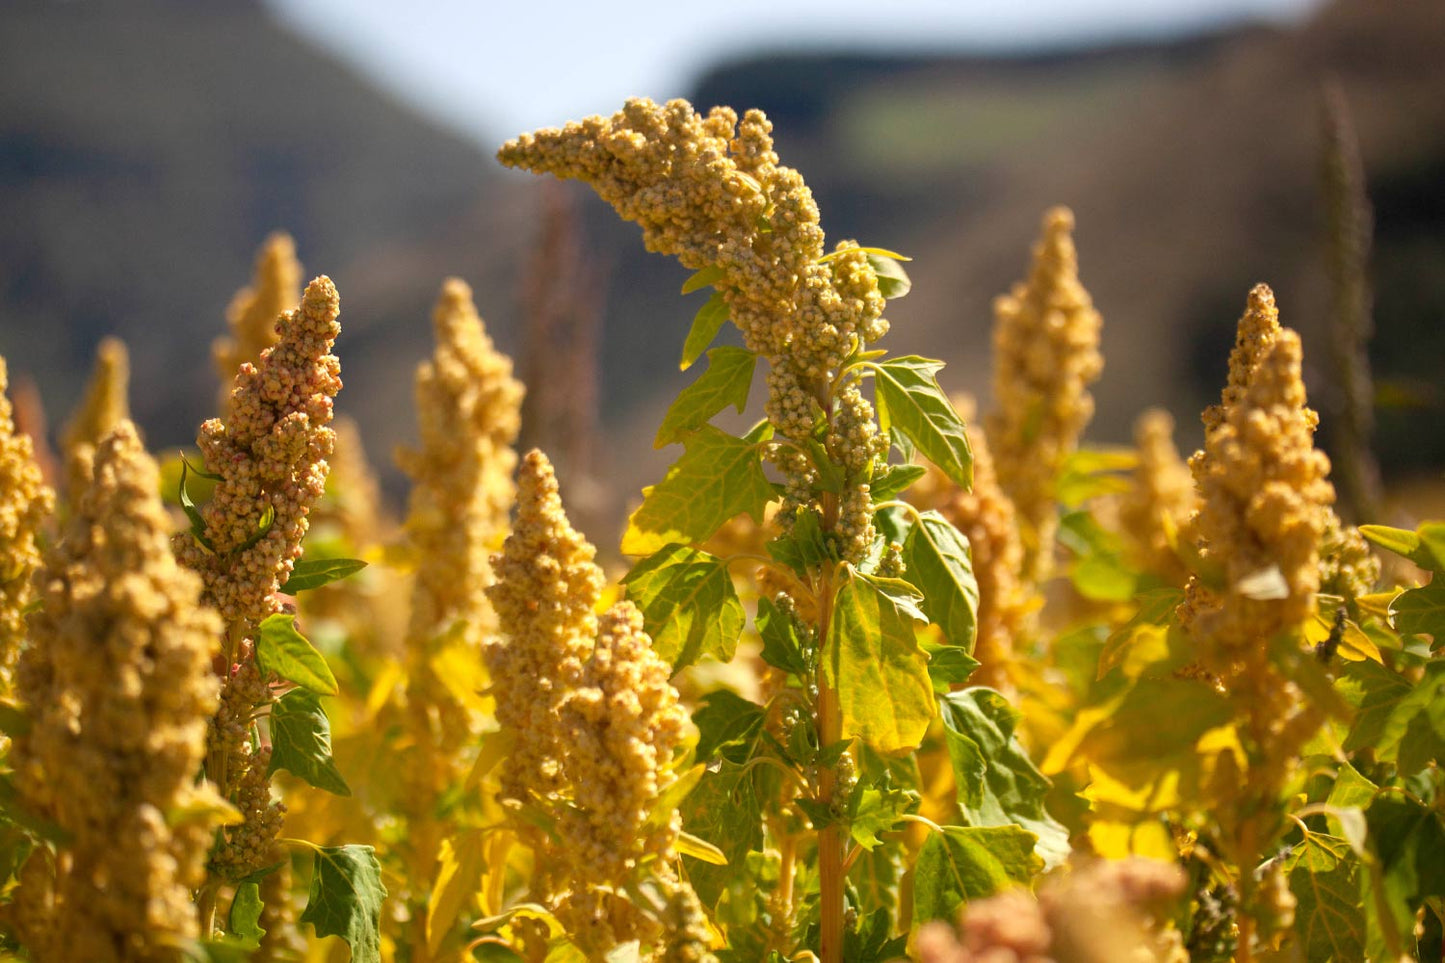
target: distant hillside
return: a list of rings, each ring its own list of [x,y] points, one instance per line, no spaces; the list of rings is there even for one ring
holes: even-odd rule
[[[398,105],[306,43],[274,25],[258,3],[148,0],[24,1],[0,7],[0,282],[0,348],[16,371],[38,379],[53,422],[62,421],[77,397],[97,339],[114,332],[131,344],[135,380],[134,407],[154,446],[187,443],[212,409],[216,383],[209,356],[211,340],[225,330],[224,308],[249,275],[255,248],[269,231],[283,227],[294,233],[307,274],[329,273],[342,291],[344,333],[338,345],[346,386],[339,405],[377,427],[368,437],[384,465],[394,442],[410,435],[410,363],[430,350],[429,310],[444,274],[457,272],[473,282],[507,343],[513,282],[507,259],[519,221],[502,189],[503,174],[483,152]]]
[[[1445,23],[1436,0],[1353,0],[1330,7],[1300,30],[1245,28],[1185,41],[1007,58],[760,55],[715,67],[699,80],[695,101],[769,110],[784,161],[800,168],[818,195],[828,233],[912,253],[913,295],[891,307],[893,350],[944,356],[948,387],[987,395],[990,301],[1021,275],[1043,210],[1061,202],[1076,209],[1084,280],[1104,315],[1106,364],[1093,437],[1120,442],[1143,404],[1170,405],[1188,437],[1223,376],[1232,329],[1251,283],[1274,284],[1287,322],[1305,332],[1316,404],[1330,402],[1318,328],[1328,309],[1320,250],[1318,91],[1324,77],[1340,79],[1359,126],[1379,221],[1376,362],[1390,397],[1427,406],[1383,413],[1382,437],[1397,468],[1445,465],[1439,362],[1445,347]],[[133,347],[136,411],[154,446],[187,442],[215,399],[208,351],[233,291],[247,280],[254,247],[274,227],[291,230],[308,273],[330,273],[343,293],[343,408],[365,424],[371,456],[401,493],[389,452],[412,434],[411,364],[430,350],[429,308],[443,275],[460,274],[474,285],[482,312],[504,349],[520,348],[518,294],[538,231],[539,192],[534,179],[499,170],[486,152],[423,120],[271,21],[258,3],[172,0],[13,1],[0,9],[0,354],[39,380],[54,423],[71,408],[99,336],[116,332]],[[691,378],[675,361],[697,299],[677,296],[684,270],[643,250],[637,232],[580,189],[586,245],[606,272],[599,398],[608,441],[595,446],[613,520],[640,485],[657,480],[673,452],[652,452],[648,443],[668,397]],[[567,391],[568,384],[544,378],[532,392]]]

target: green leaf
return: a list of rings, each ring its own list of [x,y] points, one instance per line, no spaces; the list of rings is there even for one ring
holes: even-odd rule
[[[792,618],[778,609],[772,601],[765,597],[759,597],[755,624],[763,644],[761,656],[768,664],[789,673],[802,676],[808,672],[810,667],[803,651],[802,641],[797,626]]]
[[[1354,719],[1343,745],[1344,752],[1353,753],[1360,749],[1379,745],[1386,727],[1400,700],[1411,692],[1412,686],[1410,682],[1386,667],[1370,660],[1363,660],[1358,662],[1346,663],[1341,667],[1341,675],[1334,687],[1355,711]],[[1385,756],[1386,761],[1393,761],[1393,756]]]
[[[1400,633],[1432,636],[1434,648],[1445,644],[1445,579],[1435,579],[1423,586],[1403,592],[1391,602],[1389,611],[1393,627]]]
[[[992,827],[1019,824],[1037,838],[1037,854],[1049,869],[1062,864],[1069,855],[1068,831],[1046,811],[1045,800],[1052,784],[1033,764],[1014,732],[1022,714],[992,689],[977,687],[947,694],[939,699],[948,750],[954,766],[960,809],[970,825]]]
[[[889,259],[906,262],[912,260],[912,258],[884,248],[874,247],[860,247],[856,249],[870,255],[876,255]],[[855,248],[845,248],[826,253],[815,262],[821,264],[830,262],[849,252]]]
[[[305,689],[294,689],[272,704],[270,719],[272,753],[268,773],[286,769],[312,786],[340,796],[349,796],[351,792],[336,766],[332,754],[329,722],[317,695]]]
[[[684,865],[698,895],[704,905],[715,906],[726,888],[736,881],[750,851],[761,849],[763,843],[761,802],[752,773],[738,764],[724,760],[717,772],[708,772],[680,807],[684,830],[720,848],[727,860],[727,866],[712,865],[684,856]]]
[[[693,721],[700,733],[695,757],[702,762],[710,760],[721,747],[751,741],[762,726],[766,715],[765,708],[724,689],[715,691],[703,697],[701,705],[693,714]]]
[[[919,465],[904,464],[887,466],[875,471],[870,482],[870,497],[876,503],[894,499],[913,484],[927,474],[927,467]]]
[[[889,599],[898,610],[919,623],[927,623],[929,619],[922,609],[923,595],[920,589],[905,579],[877,575],[872,573],[858,572],[858,577],[864,579]]]
[[[381,906],[387,894],[381,878],[381,869],[372,846],[347,845],[332,847],[316,847],[314,867],[307,905],[299,921],[313,924],[317,937],[338,936],[349,945],[353,963],[381,963],[379,926]]]
[[[625,555],[649,555],[671,543],[700,543],[713,535],[721,525],[744,511],[762,523],[766,506],[775,494],[763,471],[758,444],[732,436],[712,426],[704,426],[686,438],[684,455],[670,468],[662,483],[645,490],[643,503],[631,516],[620,548]]]
[[[932,688],[925,657],[916,640],[914,618],[869,580],[848,567],[847,576],[836,594],[823,659],[825,679],[837,696],[842,717],[842,738],[857,738],[876,751],[884,754],[916,749],[934,715]]]
[[[872,365],[881,426],[886,430],[896,426],[916,445],[918,450],[964,489],[970,489],[972,482],[972,457],[962,420],[937,383],[936,374],[944,363],[915,356],[905,356]]]
[[[742,347],[721,346],[708,351],[708,368],[697,380],[682,391],[669,408],[654,440],[654,449],[682,441],[686,434],[700,427],[729,405],[733,405],[740,414],[747,404],[757,356]]]
[[[903,814],[916,808],[919,798],[917,793],[905,789],[886,787],[882,788],[862,787],[862,783],[850,801],[848,825],[850,835],[856,843],[869,851],[883,843],[878,834],[891,830],[899,821]]]
[[[693,293],[705,287],[713,285],[725,277],[723,269],[715,265],[710,265],[693,273],[684,283],[681,289],[681,294],[685,295]]]
[[[190,494],[187,485],[188,474],[195,473],[204,478],[213,478],[211,476],[193,469],[182,454],[182,464],[178,489],[178,501],[190,524],[191,533],[197,542],[211,552],[216,550],[206,534],[206,524]]]
[[[1360,533],[1376,545],[1403,556],[1423,568],[1435,572],[1445,572],[1445,522],[1430,521],[1420,525],[1415,532],[1381,525],[1359,525]]]
[[[243,882],[237,886],[230,908],[226,928],[228,932],[240,938],[247,949],[257,949],[260,941],[267,931],[258,925],[263,909],[258,883],[253,882]]]
[[[1440,853],[1445,851],[1445,817],[1403,793],[1379,793],[1367,810],[1368,838],[1376,858],[1378,876],[1366,902],[1370,926],[1366,951],[1366,959],[1391,959],[1396,957],[1382,951],[1411,931],[1418,910],[1424,899],[1445,894],[1445,860],[1440,860]],[[1377,900],[1384,912],[1374,909]]]
[[[809,509],[800,513],[795,520],[790,532],[768,541],[765,548],[771,558],[788,566],[801,577],[806,577],[808,570],[832,559],[822,532],[819,517],[816,511]]]
[[[1307,831],[1303,839],[1285,859],[1284,870],[1288,875],[1290,890],[1297,900],[1294,927],[1307,959],[1314,963],[1355,963],[1365,958],[1365,916],[1361,905],[1359,861],[1345,840]]]
[[[977,627],[978,587],[972,571],[970,548],[967,538],[936,510],[921,512],[917,522],[911,527],[903,544],[902,554],[908,580],[923,591],[922,609],[930,621],[941,629],[950,643],[971,652],[975,643]]]
[[[1128,601],[1134,597],[1138,576],[1123,560],[1122,545],[1117,535],[1104,529],[1088,511],[1076,511],[1064,515],[1060,522],[1058,540],[1075,554],[1070,573],[1075,588],[1086,598],[1097,601]]]
[[[264,674],[270,673],[320,695],[338,695],[338,684],[323,655],[303,636],[294,628],[295,616],[288,614],[272,614],[262,621],[256,640],[256,657],[258,666]]]
[[[1013,886],[1026,886],[1044,866],[1035,853],[1035,835],[1016,825],[994,827],[945,826],[941,832],[930,834],[919,852],[914,871],[914,901],[912,917],[915,927],[932,920],[956,921],[960,908],[967,902],[988,897]]]
[[[685,545],[675,544],[665,547],[635,565],[622,581],[627,587],[627,597],[641,610],[656,652],[676,670],[696,662],[702,655],[711,655],[724,662],[731,660],[745,623],[745,613],[725,563],[716,557]]]
[[[964,649],[954,645],[923,642],[922,648],[929,656],[928,672],[936,694],[940,695],[951,691],[953,687],[964,684],[972,673],[981,664]]]
[[[906,952],[907,936],[891,937],[893,915],[888,908],[881,907],[870,915],[859,920],[858,928],[845,931],[843,963],[887,963],[903,958]]]
[[[1055,497],[1065,508],[1076,509],[1092,498],[1129,491],[1129,481],[1118,473],[1133,469],[1139,460],[1133,449],[1088,447],[1078,449],[1066,456],[1055,486]]]
[[[279,591],[293,595],[299,592],[316,588],[326,584],[346,578],[366,567],[368,563],[362,560],[341,558],[324,558],[326,559],[308,560],[304,559],[296,563],[286,583],[281,586]]]
[[[729,308],[722,291],[715,291],[709,299],[699,310],[695,316],[685,341],[680,368],[686,371],[706,350],[729,317]]]
[[[1398,700],[1379,734],[1377,753],[1381,759],[1396,759],[1403,776],[1423,770],[1431,761],[1445,762],[1445,661],[1433,661],[1426,666],[1423,678]]]
[[[870,252],[867,256],[868,262],[877,276],[879,291],[884,298],[891,300],[899,299],[907,295],[911,289],[911,280],[896,259],[896,255]]]

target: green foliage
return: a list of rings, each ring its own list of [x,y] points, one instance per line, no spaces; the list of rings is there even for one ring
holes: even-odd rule
[[[971,826],[984,827],[1021,826],[1037,841],[1037,854],[1044,865],[1054,868],[1068,858],[1068,830],[1048,813],[1044,803],[1052,784],[1039,771],[1020,744],[1015,731],[1022,714],[997,692],[984,688],[972,688],[942,696],[939,703],[958,788],[958,804],[963,817]]]
[[[937,511],[930,510],[920,514],[916,523],[909,528],[902,550],[908,580],[922,591],[921,607],[930,622],[939,626],[950,643],[971,652],[975,642],[977,627],[978,587],[974,578],[968,540]]]
[[[1361,901],[1361,864],[1347,842],[1337,837],[1307,831],[1285,860],[1284,869],[1297,900],[1294,927],[1308,958],[1313,963],[1345,963],[1364,959],[1365,915]]]
[[[295,615],[277,613],[267,617],[260,625],[255,646],[257,664],[263,673],[271,674],[319,695],[338,695],[339,688],[335,677],[322,654],[295,629]]]
[[[675,544],[667,546],[636,564],[622,582],[628,588],[628,598],[639,607],[658,654],[678,670],[707,654],[725,662],[731,659],[745,623],[745,614],[724,561],[689,546]]]
[[[757,444],[706,425],[684,439],[685,452],[659,484],[644,491],[644,502],[631,516],[621,549],[627,555],[649,555],[672,542],[693,543],[705,541],[725,522],[744,512],[761,522],[766,504],[773,499],[773,489],[763,472]]]
[[[1028,885],[1042,868],[1042,862],[1035,854],[1036,836],[1017,825],[986,827],[944,826],[942,831],[930,834],[920,852],[915,866],[913,918],[915,927],[930,920],[955,920],[963,903],[993,895],[1011,886]]]
[[[305,689],[297,688],[281,697],[271,706],[270,723],[273,748],[268,772],[286,770],[313,786],[340,796],[349,796],[351,791],[335,764],[332,754],[330,723],[317,695]]]
[[[358,559],[336,558],[321,558],[313,560],[303,559],[295,564],[289,578],[278,590],[284,593],[292,594],[316,588],[349,577],[367,566],[366,562]]]
[[[885,362],[868,364],[874,373],[879,423],[884,431],[896,426],[917,448],[922,454],[944,471],[947,476],[966,490],[972,487],[972,457],[962,420],[938,384],[936,376],[944,363],[915,356],[904,356]]]
[[[230,907],[226,929],[231,934],[239,938],[248,949],[256,949],[266,931],[258,925],[263,909],[259,888],[256,882],[249,881],[238,884]]]
[[[716,290],[695,316],[685,342],[680,367],[684,370],[689,367],[705,352],[729,317],[729,308],[722,292]]]
[[[353,963],[381,963],[380,913],[387,891],[381,880],[381,868],[372,846],[349,845],[343,846],[316,847],[308,903],[300,918],[301,923],[312,923],[318,936],[339,936],[349,945]]]
[[[848,568],[836,596],[823,657],[824,673],[828,683],[838,694],[844,739],[856,738],[876,751],[884,754],[910,750],[918,745],[934,713],[932,686],[927,670],[926,658],[916,639],[915,614],[868,579]]]
[[[756,355],[740,347],[723,346],[708,350],[708,368],[696,381],[681,392],[669,408],[655,438],[654,447],[659,448],[682,441],[687,433],[702,427],[715,415],[731,405],[741,414],[746,406],[756,364]]]

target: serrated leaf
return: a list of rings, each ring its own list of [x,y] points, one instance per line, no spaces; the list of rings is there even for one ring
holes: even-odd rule
[[[941,362],[910,355],[872,365],[881,426],[886,430],[895,426],[914,443],[919,451],[942,470],[951,479],[967,491],[972,486],[972,457],[963,422],[937,383],[936,374],[943,366]]]
[[[914,926],[933,920],[956,921],[960,908],[967,902],[988,897],[1013,886],[1027,886],[1044,865],[1035,854],[1035,835],[1016,825],[992,827],[944,826],[942,832],[930,834],[922,846],[915,865],[913,919]]]
[[[258,949],[260,939],[268,932],[258,925],[264,907],[260,895],[258,883],[252,882],[243,882],[237,886],[229,911],[226,928],[229,933],[239,937],[246,949]]]
[[[685,857],[684,865],[699,897],[706,906],[715,906],[729,884],[737,879],[750,851],[761,849],[763,842],[761,805],[752,770],[746,770],[740,765],[724,760],[718,771],[706,773],[680,809],[685,831],[716,846],[728,861],[725,867],[698,861],[693,857]]]
[[[1288,875],[1290,888],[1297,901],[1294,920],[1294,928],[1307,959],[1314,963],[1356,963],[1364,959],[1365,920],[1360,897],[1359,862],[1344,839],[1306,831],[1303,839],[1285,859],[1284,870]]]
[[[350,796],[351,792],[336,766],[332,756],[330,724],[317,695],[305,689],[294,689],[273,703],[269,719],[272,739],[272,752],[268,773],[286,770],[313,786],[340,796]]]
[[[700,706],[693,714],[693,721],[700,733],[695,757],[700,761],[710,760],[719,748],[741,742],[750,742],[765,721],[765,708],[723,688],[704,696]]]
[[[281,586],[279,591],[293,595],[301,591],[310,590],[345,578],[367,567],[368,563],[362,560],[342,558],[327,558],[312,560],[303,559],[296,563],[286,583]]]
[[[981,663],[974,658],[963,648],[949,644],[941,644],[924,642],[921,647],[929,656],[928,671],[934,687],[935,694],[944,694],[965,683]]]
[[[425,927],[427,946],[432,957],[436,957],[447,935],[454,929],[463,909],[478,891],[485,864],[484,854],[485,834],[479,830],[471,830],[443,840],[438,854],[434,880],[428,902]]]
[[[1445,661],[1434,661],[1426,666],[1424,676],[1398,700],[1380,732],[1377,752],[1381,759],[1396,759],[1402,774],[1407,775],[1422,770],[1432,761],[1445,762]]]
[[[686,545],[670,544],[635,565],[622,582],[627,588],[627,596],[641,611],[656,652],[676,670],[696,662],[701,656],[710,655],[725,663],[732,658],[745,623],[745,613],[725,563],[714,556]]]
[[[1422,587],[1411,589],[1398,595],[1390,605],[1389,611],[1392,625],[1397,631],[1406,634],[1429,635],[1434,641],[1434,648],[1445,643],[1445,578],[1437,578]]]
[[[1353,722],[1343,745],[1345,752],[1351,753],[1363,748],[1379,746],[1386,725],[1400,700],[1411,692],[1411,683],[1393,671],[1371,660],[1345,664],[1334,687],[1355,711]]]
[[[321,695],[336,695],[340,692],[337,682],[323,655],[303,636],[294,628],[295,615],[277,613],[269,616],[260,624],[256,642],[256,661],[263,674],[271,674]]]
[[[975,643],[977,627],[978,587],[973,573],[970,548],[967,538],[934,509],[920,513],[917,523],[911,527],[903,544],[902,554],[908,580],[923,591],[922,609],[930,621],[941,629],[950,643],[971,653]]]
[[[681,294],[685,295],[693,293],[703,288],[714,284],[726,277],[723,269],[715,265],[710,265],[693,273],[684,283],[681,289]]]
[[[867,256],[868,263],[872,266],[877,277],[879,292],[885,299],[894,300],[899,299],[907,295],[911,289],[911,280],[893,254],[874,253],[870,251]]]
[[[768,503],[775,495],[763,471],[759,449],[755,443],[732,436],[712,426],[704,426],[686,438],[684,455],[671,467],[663,481],[644,492],[643,504],[632,514],[620,548],[625,555],[649,555],[671,543],[692,543],[706,541],[724,523],[745,511],[761,524]]]
[[[859,788],[851,802],[848,823],[849,834],[854,841],[865,849],[870,850],[882,844],[879,834],[891,830],[899,821],[903,814],[915,808],[919,798],[917,793],[897,788],[870,788]]]
[[[308,902],[299,922],[312,924],[318,937],[338,936],[349,945],[353,963],[381,963],[379,922],[381,906],[387,894],[373,847],[364,845],[315,847],[315,858]]]
[[[685,435],[707,423],[714,416],[732,404],[740,414],[745,409],[751,387],[757,356],[742,347],[722,346],[708,350],[708,368],[695,382],[684,389],[671,404],[655,437],[654,449],[682,441]]]
[[[685,341],[679,369],[686,370],[706,351],[729,316],[729,307],[721,291],[715,291],[709,299],[697,312]]]
[[[768,664],[791,674],[802,675],[809,671],[808,663],[802,649],[802,642],[793,619],[778,609],[772,601],[765,597],[759,597],[755,625],[763,644],[761,656]]]
[[[976,687],[944,695],[939,701],[949,754],[954,767],[960,809],[971,826],[1021,825],[1037,839],[1037,854],[1048,869],[1062,864],[1069,855],[1068,831],[1046,811],[1045,800],[1052,784],[1035,766],[1014,733],[1022,714],[998,693],[988,688]]]
[[[771,558],[788,566],[801,577],[805,577],[808,570],[830,560],[830,554],[822,533],[818,514],[810,509],[800,513],[794,521],[791,531],[771,540],[765,545],[765,549]]]
[[[913,484],[927,474],[926,466],[910,465],[892,465],[876,470],[870,482],[870,497],[876,503],[894,499]]]
[[[917,748],[934,714],[932,684],[927,671],[926,658],[916,639],[914,618],[869,580],[850,569],[836,595],[822,659],[826,681],[836,694],[842,718],[842,738],[856,738],[883,755]]]

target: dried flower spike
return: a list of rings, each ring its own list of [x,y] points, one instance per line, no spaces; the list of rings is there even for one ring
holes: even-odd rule
[[[95,365],[83,399],[66,426],[61,438],[66,460],[67,487],[65,496],[73,505],[89,481],[95,448],[101,438],[123,420],[128,420],[130,416],[128,393],[130,370],[128,354],[124,342],[113,336],[102,340],[97,349]]]
[[[44,485],[30,437],[16,432],[8,392],[8,369],[4,358],[0,356],[0,692],[8,691],[11,671],[26,634],[24,611],[36,595],[31,578],[41,559],[36,540],[38,532],[54,507],[54,494]]]
[[[176,941],[199,935],[190,892],[200,884],[219,800],[194,780],[204,754],[207,722],[216,708],[217,682],[211,668],[211,653],[222,626],[216,612],[200,603],[201,580],[177,565],[168,547],[170,522],[158,496],[158,471],[129,422],[121,422],[96,450],[93,481],[82,496],[59,544],[48,551],[38,580],[45,605],[32,621],[36,642],[21,656],[17,688],[32,717],[29,731],[17,737],[13,752],[18,788],[28,808],[71,835],[61,847],[47,917],[20,921],[34,959],[143,962],[170,958]]]
[[[1101,320],[1078,276],[1077,253],[1071,236],[1075,219],[1067,208],[1053,208],[1044,217],[1042,239],[1034,246],[1032,266],[1027,280],[995,301],[994,356],[994,409],[985,422],[1000,485],[1014,503],[1021,525],[1025,551],[1024,578],[1035,583],[1047,577],[1051,568],[1054,536],[1057,527],[1056,482],[1066,459],[1074,450],[1095,409],[1087,387],[1099,377],[1104,362],[1099,352]]]
[[[267,237],[257,254],[252,285],[238,291],[227,308],[226,318],[232,334],[217,339],[212,347],[213,361],[222,385],[220,402],[223,415],[229,411],[231,386],[243,363],[258,363],[262,352],[279,340],[276,325],[277,318],[297,305],[301,296],[302,266],[297,259],[293,239],[284,232],[275,232]]]

